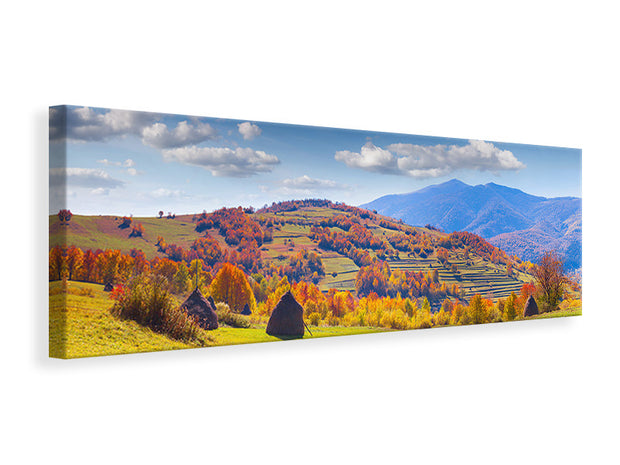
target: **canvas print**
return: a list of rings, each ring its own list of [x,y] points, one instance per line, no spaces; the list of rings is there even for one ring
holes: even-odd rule
[[[404,330],[581,315],[581,150],[577,149],[271,123],[73,106],[50,107],[49,138],[49,348],[51,357],[70,358]]]

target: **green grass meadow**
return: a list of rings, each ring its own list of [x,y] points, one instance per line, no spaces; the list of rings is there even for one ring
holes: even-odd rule
[[[222,326],[216,330],[210,331],[201,330],[200,335],[206,344],[180,342],[159,334],[132,321],[118,319],[111,315],[110,309],[114,303],[101,285],[69,281],[67,289],[67,293],[63,293],[61,281],[50,282],[49,319],[49,356],[56,358],[75,358],[203,347],[278,341],[288,339],[270,336],[265,331],[266,325],[254,325],[248,329]],[[306,332],[304,339],[391,331],[384,328],[356,327],[311,327],[312,336]]]

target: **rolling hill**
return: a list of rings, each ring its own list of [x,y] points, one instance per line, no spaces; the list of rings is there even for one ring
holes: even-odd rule
[[[461,238],[430,228],[408,226],[387,216],[374,214],[366,210],[326,201],[299,201],[255,211],[236,213],[264,231],[269,230],[273,237],[261,244],[258,251],[263,268],[291,265],[302,251],[317,253],[325,270],[318,281],[319,289],[326,293],[329,289],[355,291],[356,278],[361,266],[360,256],[372,259],[380,254],[391,269],[436,274],[440,282],[450,286],[456,284],[462,290],[462,298],[466,300],[477,293],[497,299],[519,291],[524,283],[533,281],[529,271],[496,250],[496,258],[491,257],[493,247],[482,241],[466,246]],[[143,251],[148,260],[168,255],[157,246],[158,237],[163,237],[167,243],[188,250],[197,239],[207,237],[217,242],[223,253],[235,254],[244,248],[232,243],[219,227],[211,226],[198,233],[199,215],[178,215],[173,219],[149,217],[133,218],[133,223],[141,223],[145,229],[142,237],[131,237],[130,230],[121,228],[122,218],[113,216],[92,216],[74,215],[68,225],[60,225],[57,216],[50,216],[50,247],[63,244],[76,246],[84,250],[115,249],[127,254],[134,248]],[[343,248],[325,244],[325,237],[350,239]],[[352,238],[353,231],[364,240]]]
[[[546,250],[556,250],[562,257],[568,270],[581,268],[581,199],[574,197],[547,198],[528,194],[520,190],[492,183],[473,186],[454,179],[445,183],[434,185],[409,193],[384,196],[361,206],[398,219],[410,225],[434,225],[447,232],[466,231],[477,234],[508,253],[516,255],[525,260],[536,262]]]

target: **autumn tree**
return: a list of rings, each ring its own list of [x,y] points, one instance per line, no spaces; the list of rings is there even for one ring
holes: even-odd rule
[[[549,312],[557,309],[560,301],[562,298],[566,281],[563,271],[563,265],[561,260],[555,252],[546,252],[541,259],[538,265],[534,267],[533,274],[536,280],[537,288],[537,292],[539,296],[539,305],[543,312]]]
[[[530,295],[534,295],[536,291],[536,287],[534,284],[530,283],[526,283],[524,284],[523,284],[520,291],[522,298],[523,302],[524,300],[525,302]]]
[[[78,276],[78,280],[89,282],[96,282],[97,280],[96,256],[92,250],[87,250],[84,254],[82,262],[82,266]]]
[[[185,293],[188,289],[190,285],[190,275],[189,270],[185,263],[181,263],[179,266],[177,271],[173,277],[172,284],[172,288],[175,293],[180,294]]]
[[[63,266],[65,259],[63,250],[60,246],[56,246],[50,249],[49,256],[49,280],[51,281],[60,280]]]
[[[511,321],[515,320],[518,314],[517,307],[517,296],[513,291],[510,296],[506,300],[504,304],[503,313],[502,317],[504,321]]]
[[[66,254],[66,261],[68,277],[69,280],[72,280],[82,267],[84,254],[81,249],[74,246],[72,246],[67,249]]]
[[[72,217],[72,214],[70,210],[66,209],[61,209],[58,214],[58,217],[62,225],[63,224],[68,224]]]
[[[224,263],[222,267],[215,277],[210,287],[210,292],[215,301],[223,302],[227,303],[233,312],[240,313],[247,303],[253,313],[256,308],[256,301],[250,285],[244,273],[238,268],[232,264],[228,263]]]
[[[97,266],[99,270],[101,279],[102,279],[104,284],[116,282],[118,275],[118,269],[121,256],[120,250],[106,250],[105,252],[101,253],[97,257]]]
[[[168,282],[172,282],[173,276],[178,272],[178,263],[170,259],[166,258],[161,258],[157,257],[152,263],[152,270],[154,274],[160,275],[164,277]]]
[[[483,299],[480,294],[475,294],[471,299],[469,305],[469,311],[470,323],[475,324],[479,324],[487,322],[487,308]]]
[[[212,281],[212,276],[210,272],[203,270],[203,261],[200,259],[192,259],[189,266],[190,278],[190,286],[192,289],[210,285]]]

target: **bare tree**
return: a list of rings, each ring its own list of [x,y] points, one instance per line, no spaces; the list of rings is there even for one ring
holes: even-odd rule
[[[563,264],[561,260],[555,252],[546,252],[541,259],[538,265],[534,267],[533,274],[536,280],[540,297],[539,298],[541,306],[543,312],[548,312],[557,309],[564,292],[564,286],[567,281],[563,269]]]

